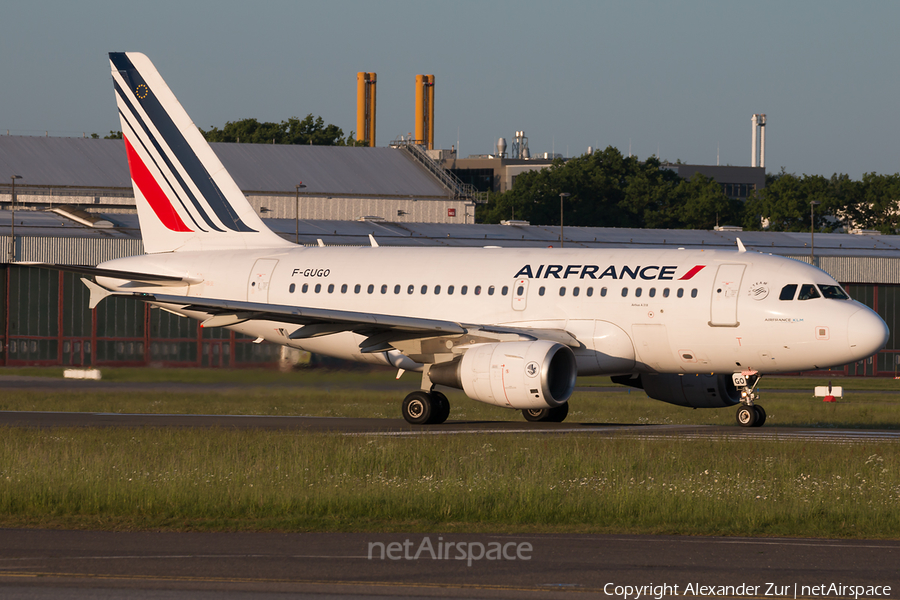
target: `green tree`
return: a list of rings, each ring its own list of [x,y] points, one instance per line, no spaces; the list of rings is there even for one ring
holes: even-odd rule
[[[353,133],[344,137],[342,129],[332,124],[326,125],[323,119],[309,114],[303,120],[293,117],[279,123],[267,122],[260,122],[256,119],[250,118],[237,121],[228,121],[222,129],[214,127],[207,131],[200,130],[208,141],[217,142],[279,144],[325,145],[334,146],[357,146],[362,144],[353,140]]]

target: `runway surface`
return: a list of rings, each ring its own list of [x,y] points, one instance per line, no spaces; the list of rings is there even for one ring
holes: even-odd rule
[[[863,442],[900,442],[900,430],[826,429],[783,427],[744,428],[715,425],[633,425],[565,422],[561,423],[539,423],[492,421],[449,421],[439,426],[414,426],[401,419],[231,415],[140,414],[31,411],[0,411],[0,426],[30,427],[160,427],[287,430],[336,433],[350,435],[407,436],[481,434],[569,434],[574,433],[652,439],[737,439],[814,441],[844,444]]]
[[[0,530],[0,596],[7,598],[134,598],[205,597],[246,598],[288,593],[311,598],[439,597],[458,598],[556,598],[565,596],[614,598],[616,586],[674,585],[664,597],[697,597],[710,595],[686,586],[760,586],[747,593],[715,594],[720,597],[764,598],[769,584],[775,584],[788,597],[809,598],[821,597],[804,591],[802,586],[837,584],[893,587],[886,597],[896,597],[900,587],[900,542],[797,539],[703,538],[668,536],[417,534],[125,533],[28,530]],[[468,559],[493,545],[500,548],[499,559]],[[452,542],[448,558],[442,558],[443,549]],[[380,552],[394,543],[394,554]],[[465,548],[464,557],[457,559],[459,547]]]

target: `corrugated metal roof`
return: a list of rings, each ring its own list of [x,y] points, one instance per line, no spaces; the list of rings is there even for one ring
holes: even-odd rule
[[[297,184],[301,182],[307,186],[302,192],[311,195],[360,196],[368,197],[407,196],[419,198],[448,198],[451,194],[430,174],[411,159],[405,151],[392,148],[369,148],[216,143],[212,147],[239,187],[246,192],[295,193]],[[0,136],[0,172],[22,175],[19,185],[28,187],[132,188],[123,140],[12,136]]]

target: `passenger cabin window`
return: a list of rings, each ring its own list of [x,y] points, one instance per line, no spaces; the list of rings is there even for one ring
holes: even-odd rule
[[[501,295],[505,296],[508,292],[508,286],[503,286],[503,288],[501,290]]]
[[[559,288],[559,294],[561,297],[566,295],[566,288],[563,286]]]
[[[422,285],[420,291],[422,295],[425,295],[427,292],[427,285]]]
[[[684,292],[683,288],[679,288],[677,291],[677,294],[676,294],[678,298],[682,298],[684,294]]]
[[[818,290],[815,285],[811,284],[804,284],[800,287],[800,291],[798,295],[798,300],[804,300],[813,299],[821,297]]]
[[[341,292],[342,294],[346,293],[348,289],[348,285],[346,284],[342,284],[341,288]]]
[[[462,285],[460,291],[461,295],[466,295],[468,290],[468,288],[466,285]]]
[[[452,295],[454,292],[454,287],[453,285],[449,285],[447,289],[447,293],[448,295]]]
[[[628,293],[628,289],[627,287],[623,287],[621,293],[622,297],[627,297]]]
[[[398,284],[394,286],[394,292],[395,294],[399,294],[401,289],[401,286]]]
[[[474,289],[474,294],[476,295],[480,295],[481,293],[481,286],[476,286]]]
[[[493,286],[489,286],[488,291],[488,295],[490,296],[494,295],[495,291],[495,286],[491,285]]]
[[[656,290],[655,288],[651,288],[648,290],[648,294],[651,298],[656,296]]]
[[[698,294],[698,290],[695,288],[691,290],[691,296],[692,298],[696,298]]]
[[[602,287],[600,293],[601,297],[605,297],[607,294],[607,289],[606,287]]]
[[[539,296],[544,296],[545,292],[545,287],[543,286],[542,285],[539,289],[538,294],[539,292]]]
[[[436,285],[434,288],[434,291],[435,295],[439,295],[441,291],[441,287],[440,285]]]
[[[641,289],[640,287],[635,289],[635,295],[636,297],[640,297],[642,294],[642,287]]]
[[[314,290],[316,294],[320,293],[321,289],[321,284],[316,284]]]
[[[304,283],[301,288],[301,292],[303,293],[307,293],[309,288],[308,284],[306,284]]]
[[[367,293],[369,294],[373,294],[374,292],[374,286],[373,284],[369,284],[367,289]]]
[[[408,285],[407,293],[409,294],[413,294],[414,292],[414,285],[410,284],[411,285]]]
[[[384,284],[381,287],[381,292],[382,294],[386,294],[388,290],[388,285]]]
[[[593,289],[594,288],[591,287],[587,288],[586,293],[587,296],[590,297],[593,295]]]
[[[292,283],[289,287],[289,291],[290,293],[294,293],[296,288],[296,285]]]
[[[360,284],[356,284],[354,287],[354,292],[355,294],[359,294],[361,290],[361,286]]]
[[[850,298],[843,290],[840,286],[834,285],[821,285],[820,283],[819,288],[826,299],[838,299],[845,300]]]
[[[579,287],[574,287],[572,291],[572,295],[577,297],[580,293],[580,291]]]
[[[783,287],[780,294],[779,299],[783,301],[788,301],[793,300],[797,288],[797,284],[788,284]]]

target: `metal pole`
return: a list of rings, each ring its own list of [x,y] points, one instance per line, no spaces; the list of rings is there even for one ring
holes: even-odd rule
[[[560,244],[561,248],[564,247],[563,222],[563,213],[564,199],[570,196],[572,194],[563,192],[565,193],[560,193]]]
[[[15,183],[16,179],[21,179],[21,176],[13,175],[11,177],[12,182],[11,201],[11,230],[9,254],[9,262],[11,263],[15,262],[15,206],[16,200]]]
[[[295,205],[295,244],[299,244],[299,189],[307,187],[301,182],[295,186],[296,190]]]
[[[821,203],[817,201],[810,201],[811,228],[811,263],[814,264],[815,263],[814,256],[814,206]]]

